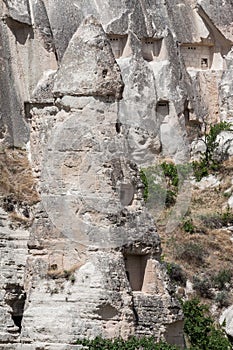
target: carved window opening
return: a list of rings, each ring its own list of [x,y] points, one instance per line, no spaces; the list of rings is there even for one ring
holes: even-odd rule
[[[134,197],[134,186],[130,183],[121,183],[120,188],[120,201],[123,206],[126,206],[131,205]]]
[[[115,125],[116,131],[118,134],[121,132],[121,125],[122,125],[120,121],[118,119]]]
[[[127,254],[126,256],[125,254],[125,262],[126,274],[129,281],[131,287],[133,291],[140,291],[142,290],[145,274],[148,257],[148,255],[147,255],[146,255]]]
[[[162,40],[161,39],[147,38],[143,40],[142,45],[142,55],[144,59],[148,61],[152,61],[157,57],[159,56],[161,49]]]
[[[108,36],[111,46],[114,56],[116,59],[120,58],[123,54],[127,39],[127,35],[114,35],[110,34]]]
[[[21,45],[24,45],[28,39],[33,39],[34,37],[32,27],[24,23],[19,22],[9,17],[7,18],[6,19],[6,23],[9,28],[14,36],[16,40],[16,44],[17,43]]]
[[[97,313],[101,318],[102,319],[107,321],[112,319],[119,314],[116,308],[109,303],[105,303],[107,304],[100,305],[97,311]]]
[[[207,69],[209,66],[208,62],[208,58],[201,58],[201,68],[203,69]]]
[[[186,67],[192,69],[202,70],[206,69],[210,69],[212,64],[213,56],[214,45],[210,43],[204,42],[204,43],[197,45],[185,44],[181,45],[181,51]]]
[[[157,103],[156,110],[157,114],[162,117],[166,117],[165,116],[169,115],[169,105],[168,101],[160,101]]]

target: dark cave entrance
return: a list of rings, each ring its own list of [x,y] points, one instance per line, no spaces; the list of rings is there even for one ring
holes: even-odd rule
[[[24,309],[26,297],[26,293],[24,291],[23,287],[18,284],[8,284],[5,288],[6,293],[5,296],[5,302],[10,306],[11,310],[11,316],[14,323],[18,328],[18,332],[20,333],[21,332]]]
[[[133,291],[141,291],[143,286],[144,279],[146,268],[148,257],[148,255],[147,255],[146,255],[127,254],[124,259],[125,259],[126,274],[129,281],[131,287]]]
[[[169,102],[167,101],[159,101],[158,103],[157,101],[156,110],[157,114],[162,121],[164,117],[165,118],[168,114],[169,116]]]

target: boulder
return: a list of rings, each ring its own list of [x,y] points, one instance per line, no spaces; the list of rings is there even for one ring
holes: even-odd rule
[[[229,336],[233,337],[233,305],[232,305],[222,312],[222,313],[219,320],[220,324],[224,325],[224,328],[226,332]]]

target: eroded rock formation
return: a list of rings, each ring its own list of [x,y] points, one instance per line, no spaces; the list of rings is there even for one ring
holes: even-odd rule
[[[175,299],[166,273],[160,261],[161,249],[155,221],[144,202],[140,168],[154,163],[161,157],[167,157],[177,163],[189,161],[191,145],[196,131],[204,122],[228,120],[232,117],[232,82],[230,78],[232,64],[232,5],[226,1],[216,1],[214,5],[207,1],[113,1],[41,1],[5,1],[0,3],[1,16],[0,27],[1,42],[0,47],[1,72],[0,79],[0,144],[2,152],[11,147],[23,149],[18,157],[28,157],[26,168],[31,167],[26,176],[22,171],[19,192],[17,178],[12,177],[16,191],[1,183],[0,239],[2,264],[1,297],[1,316],[0,349],[76,349],[74,343],[77,338],[101,335],[105,337],[127,337],[131,335],[150,335],[183,346],[183,317],[178,303]],[[182,213],[186,210],[189,187],[184,186],[177,207]],[[25,192],[22,181],[30,185],[32,198],[18,195]],[[168,231],[176,227],[176,211],[168,221]],[[221,11],[228,8],[222,21],[215,11],[221,5]]]

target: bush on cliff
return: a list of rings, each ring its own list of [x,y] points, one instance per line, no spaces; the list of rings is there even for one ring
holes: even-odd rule
[[[215,326],[214,322],[209,313],[208,306],[200,303],[198,299],[194,299],[183,302],[182,306],[185,319],[184,326],[184,331],[187,336],[191,346],[190,350],[228,350],[232,349],[232,345],[226,336],[224,330],[219,326]]]
[[[179,350],[176,346],[168,344],[164,342],[162,342],[156,343],[154,338],[150,337],[146,338],[147,337],[140,338],[132,337],[125,341],[122,339],[114,339],[112,340],[108,339],[104,339],[100,337],[96,337],[95,339],[91,340],[86,339],[82,340],[78,340],[77,343],[87,347],[90,350],[103,350],[101,349],[110,350],[134,350],[138,349],[149,350]]]

